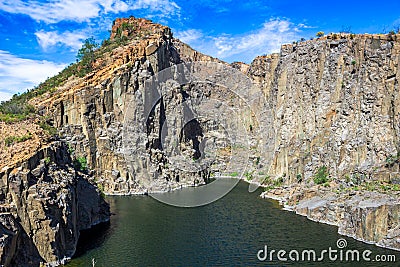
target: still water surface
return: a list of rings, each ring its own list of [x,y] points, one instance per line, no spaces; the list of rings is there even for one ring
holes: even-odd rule
[[[400,266],[400,253],[359,242],[347,237],[339,236],[336,227],[317,223],[308,220],[291,212],[283,211],[276,201],[260,199],[260,189],[253,193],[248,192],[246,183],[240,182],[232,191],[220,200],[205,206],[193,208],[179,208],[164,204],[150,197],[142,196],[107,197],[113,214],[109,225],[99,227],[82,235],[76,257],[66,266],[91,266],[93,257],[96,262],[96,266]],[[269,250],[293,250],[314,249],[318,251],[331,247],[337,250],[336,241],[340,238],[346,238],[348,249],[371,250],[373,254],[395,254],[397,259],[396,263],[377,264],[376,262],[316,262],[260,262],[257,258],[257,252],[267,244]]]

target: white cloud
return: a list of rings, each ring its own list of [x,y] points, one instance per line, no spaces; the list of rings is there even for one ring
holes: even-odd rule
[[[9,97],[18,92],[22,92],[29,88],[31,88],[43,81],[48,77],[50,77],[56,74],[66,66],[66,64],[58,64],[44,60],[35,60],[18,57],[6,51],[0,50],[0,101],[9,99]]]
[[[250,63],[257,55],[274,53],[279,51],[282,44],[291,42],[300,39],[300,31],[307,26],[303,24],[296,25],[287,19],[274,18],[262,24],[262,27],[258,30],[234,36],[225,34],[218,36],[207,38],[188,38],[188,44],[204,53],[229,61],[230,60],[239,60]]]
[[[203,37],[203,33],[199,30],[195,29],[190,29],[188,30],[182,31],[178,31],[175,33],[175,37],[179,39],[183,42],[188,43],[196,41]]]
[[[52,46],[59,44],[75,49],[79,49],[82,45],[83,40],[87,38],[87,34],[85,32],[81,31],[76,31],[72,32],[70,31],[66,31],[62,33],[60,33],[56,31],[52,31],[48,32],[42,30],[35,33],[38,42],[41,47],[45,50]]]
[[[180,9],[180,8],[175,2],[167,0],[137,0],[131,5],[129,9],[132,10],[144,9],[148,10],[152,12],[158,11],[159,12],[165,16],[169,17],[171,15],[179,15]]]
[[[13,95],[12,93],[6,92],[1,91],[1,88],[0,90],[0,102],[5,101],[11,99],[11,98]]]
[[[173,14],[179,14],[180,7],[175,2],[168,0],[140,0],[132,2],[133,1],[113,0],[55,0],[42,2],[34,1],[26,1],[16,0],[12,1],[4,0],[0,0],[0,10],[16,14],[24,14],[29,16],[36,21],[41,21],[47,23],[55,23],[66,20],[79,22],[90,21],[90,19],[98,17],[102,13],[113,13],[126,12],[132,10],[145,9],[150,12],[158,12],[160,16],[169,16]]]

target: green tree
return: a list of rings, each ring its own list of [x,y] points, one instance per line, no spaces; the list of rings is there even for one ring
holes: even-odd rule
[[[316,36],[319,37],[320,37],[324,36],[324,32],[322,31],[318,31],[320,32],[317,32]]]
[[[82,76],[90,72],[93,68],[93,64],[95,60],[95,51],[99,46],[99,45],[95,40],[93,37],[86,39],[83,44],[81,50],[80,48],[76,57],[81,67],[81,71],[79,76]]]

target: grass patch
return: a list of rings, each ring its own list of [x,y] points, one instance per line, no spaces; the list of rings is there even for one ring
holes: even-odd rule
[[[23,142],[32,138],[32,136],[29,132],[29,134],[21,136],[10,136],[6,137],[4,141],[6,146],[10,146],[16,143],[18,143]]]
[[[237,172],[233,172],[229,174],[229,176],[234,177],[238,177],[239,175],[239,173]]]

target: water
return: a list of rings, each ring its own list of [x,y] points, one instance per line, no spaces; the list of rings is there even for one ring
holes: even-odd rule
[[[259,199],[260,189],[253,193],[248,193],[248,185],[241,181],[232,191],[223,198],[209,205],[193,208],[179,208],[164,204],[150,197],[142,196],[116,197],[108,197],[113,214],[109,225],[98,227],[92,231],[85,232],[79,245],[78,256],[69,263],[67,267],[80,266],[91,266],[93,257],[96,261],[96,266],[322,266],[400,266],[400,253],[359,242],[347,237],[337,235],[337,227],[316,223],[308,220],[291,212],[283,211],[276,201]],[[371,250],[373,256],[380,254],[392,254],[396,256],[397,262],[381,264],[362,262],[316,262],[262,262],[257,259],[257,252],[266,245],[271,249],[279,250],[283,249],[288,251],[293,250],[313,249],[320,251],[329,247],[336,249],[336,240],[344,237],[347,241],[347,249]]]

